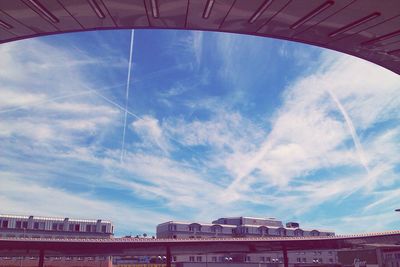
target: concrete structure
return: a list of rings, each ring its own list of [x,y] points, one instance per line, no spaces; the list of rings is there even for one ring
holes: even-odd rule
[[[88,220],[63,218],[28,216],[12,215],[0,215],[0,237],[11,238],[27,238],[38,239],[42,238],[51,239],[108,239],[113,237],[113,226],[111,222],[99,220]],[[75,256],[71,255],[65,256],[45,257],[46,265],[54,267],[59,266],[78,266],[82,267],[107,266],[111,266],[111,259],[107,256],[96,257],[91,255],[84,256],[80,255]],[[0,252],[0,267],[5,267],[38,266],[39,256],[2,256]]]
[[[8,42],[33,37],[68,32],[107,29],[182,29],[215,31],[245,34],[276,38],[305,43],[339,51],[365,59],[391,70],[396,73],[400,73],[400,1],[396,0],[291,0],[180,0],[92,0],[82,1],[60,0],[12,0],[0,2],[0,43]]]
[[[288,222],[285,227],[281,221],[271,218],[237,217],[232,217],[228,218],[220,218],[210,223],[184,222],[170,221],[157,225],[157,238],[171,238],[176,239],[187,238],[198,239],[203,238],[234,237],[244,238],[255,237],[283,237],[334,236],[335,232],[315,229],[302,229],[298,223],[294,222]],[[253,265],[266,266],[273,264],[282,264],[284,256],[281,252],[269,252],[267,253],[231,253],[203,255],[196,254],[190,255],[174,255],[173,260],[179,266],[205,266],[206,262],[223,264],[234,263],[238,263],[245,264],[249,267]],[[289,266],[303,266],[309,264],[313,264],[313,266],[335,266],[337,263],[337,255],[335,250],[319,250],[305,251],[296,251],[288,252]]]
[[[39,256],[39,267],[44,267],[45,256],[71,255],[76,256],[93,256],[134,255],[139,256],[162,255],[167,267],[171,267],[173,255],[192,255],[197,254],[208,255],[212,254],[237,253],[245,254],[256,253],[264,253],[268,251],[282,251],[284,266],[288,267],[288,252],[304,250],[327,250],[365,248],[373,246],[378,247],[384,252],[400,251],[400,231],[388,231],[390,232],[370,233],[355,235],[350,235],[287,237],[277,236],[229,238],[201,238],[175,239],[171,238],[165,239],[139,238],[63,239],[33,238],[0,237],[0,253],[1,257],[18,256]]]
[[[400,267],[400,250],[398,249],[391,251],[385,251],[382,249],[383,247],[378,246],[362,249],[356,249],[348,250],[346,249],[338,251],[338,259],[343,267],[357,266],[355,267]]]

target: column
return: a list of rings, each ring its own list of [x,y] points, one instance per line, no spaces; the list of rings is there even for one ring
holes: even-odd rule
[[[166,267],[171,267],[172,265],[172,260],[170,248],[168,245],[166,248]]]
[[[38,267],[44,267],[44,250],[40,250],[39,259]]]
[[[288,253],[287,252],[286,246],[284,246],[282,247],[283,257],[284,263],[284,267],[289,267]]]

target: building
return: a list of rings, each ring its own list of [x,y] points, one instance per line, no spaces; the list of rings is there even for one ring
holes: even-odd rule
[[[395,251],[384,251],[385,247],[380,247],[378,246],[374,248],[368,248],[348,250],[338,250],[338,259],[343,267],[350,267],[354,266],[359,267],[400,267],[400,252],[397,248]]]
[[[64,218],[28,216],[12,215],[0,215],[0,237],[17,238],[55,238],[62,239],[66,238],[70,239],[91,238],[112,238],[114,230],[113,224],[109,221],[97,220],[88,220]],[[60,257],[45,257],[45,266],[50,266],[54,267],[59,266],[71,266],[87,267],[100,266],[104,267],[108,266],[112,266],[110,257],[93,257],[89,255],[88,257],[76,257],[72,256]],[[38,265],[38,257],[0,257],[0,267],[12,267],[16,266],[33,267]]]
[[[330,236],[335,235],[335,232],[318,229],[301,229],[299,223],[293,222],[289,222],[283,225],[282,221],[272,218],[236,217],[228,217],[226,218],[220,218],[210,223],[186,222],[170,221],[157,225],[157,238],[205,238],[228,237],[244,237],[303,236]],[[271,252],[267,253],[247,254],[237,253],[233,254],[205,255],[176,255],[172,258],[178,267],[185,266],[196,267],[205,266],[205,262],[209,262],[217,266],[223,266],[228,264],[242,266],[254,267],[279,266],[283,261],[283,255],[279,252]],[[337,252],[333,250],[320,250],[316,251],[300,251],[288,252],[289,262],[290,266],[336,266],[338,262],[337,257]]]

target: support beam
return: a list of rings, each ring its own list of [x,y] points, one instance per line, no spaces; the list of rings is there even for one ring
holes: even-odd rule
[[[171,267],[172,265],[172,260],[170,248],[168,245],[166,248],[166,267]]]
[[[38,267],[44,267],[44,250],[40,250],[39,259]]]
[[[287,250],[286,246],[284,246],[282,247],[283,257],[284,263],[284,267],[289,267],[289,263]]]

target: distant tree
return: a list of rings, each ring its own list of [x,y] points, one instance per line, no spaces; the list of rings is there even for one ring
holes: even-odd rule
[[[147,233],[143,233],[143,237],[147,238],[145,237],[147,237]]]

